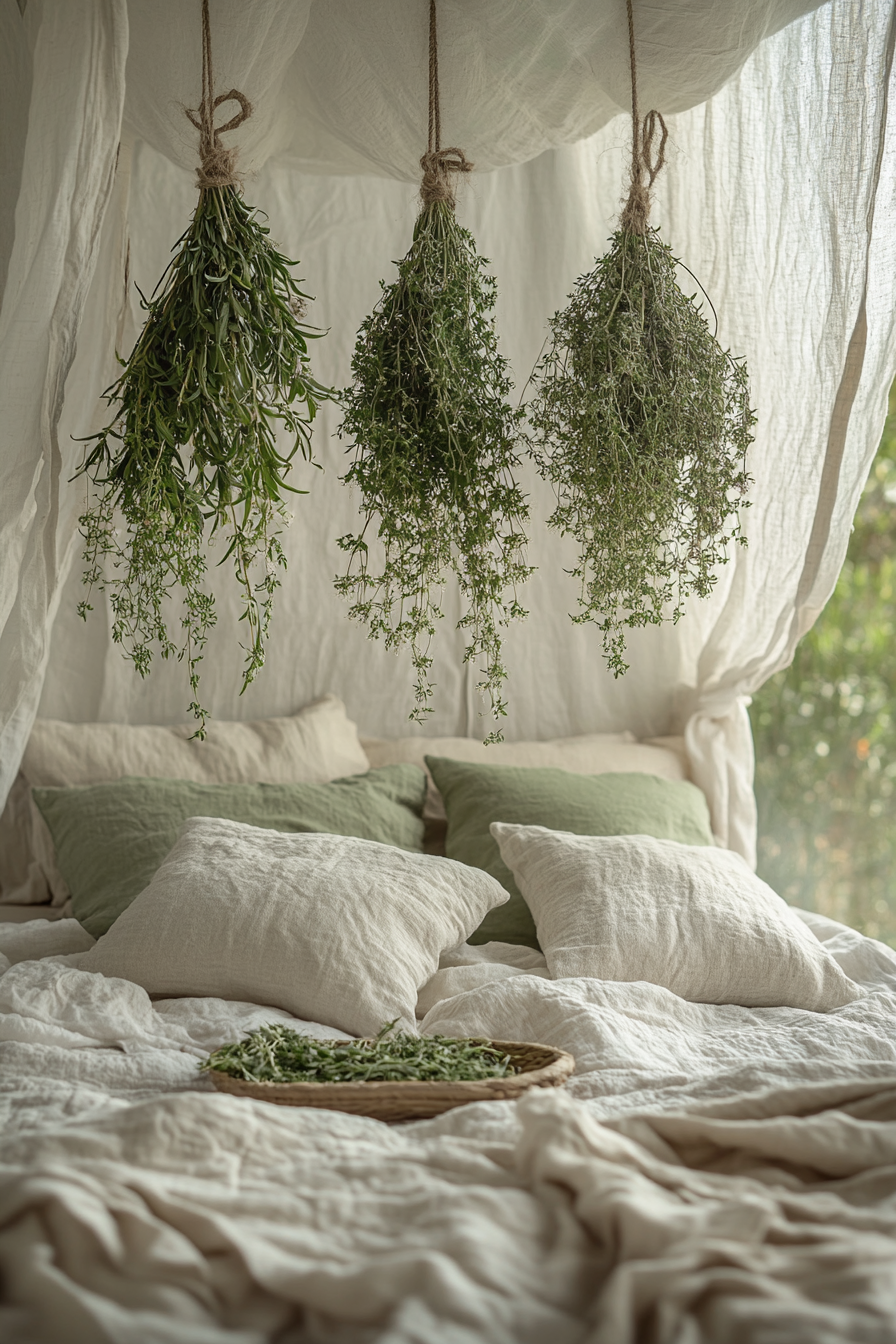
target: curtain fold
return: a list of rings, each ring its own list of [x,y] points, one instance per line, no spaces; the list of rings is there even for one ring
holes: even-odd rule
[[[0,141],[0,303],[2,299],[15,233],[15,210],[20,188],[28,120],[27,112],[32,80],[31,55],[27,32],[16,0],[0,0]]]

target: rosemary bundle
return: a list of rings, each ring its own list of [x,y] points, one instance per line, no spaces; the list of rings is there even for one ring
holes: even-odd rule
[[[409,646],[416,679],[411,718],[421,722],[431,711],[430,644],[440,617],[447,573],[456,574],[465,611],[457,625],[467,633],[464,660],[480,665],[480,689],[496,718],[505,714],[501,629],[525,614],[515,590],[532,572],[525,560],[527,503],[514,475],[520,456],[523,410],[511,408],[506,399],[512,387],[506,361],[499,353],[492,314],[497,287],[469,232],[456,222],[451,175],[472,169],[460,149],[440,149],[434,2],[430,11],[430,149],[423,159],[422,207],[407,256],[397,264],[398,274],[360,330],[352,362],[353,383],[343,394],[344,419],[339,432],[353,440],[355,457],[343,480],[360,488],[364,522],[359,534],[342,536],[337,544],[350,556],[346,574],[335,581],[338,593],[353,601],[349,615],[368,624],[370,636],[384,639],[387,647]],[[368,543],[375,537],[385,549],[385,563],[377,573]],[[497,730],[486,740],[501,740]]]
[[[203,1071],[213,1070],[252,1082],[315,1082],[322,1083],[376,1081],[475,1081],[517,1073],[510,1059],[483,1041],[436,1036],[420,1037],[401,1032],[391,1034],[395,1022],[385,1024],[374,1040],[333,1041],[308,1038],[285,1026],[270,1024],[248,1034],[241,1042],[220,1047],[198,1066]]]
[[[238,580],[246,629],[243,691],[263,665],[273,597],[285,560],[277,532],[285,518],[284,491],[299,493],[285,479],[297,450],[310,460],[310,427],[319,401],[330,394],[309,373],[308,340],[316,334],[303,321],[306,298],[257,213],[242,198],[234,172],[234,151],[221,146],[220,132],[235,129],[252,111],[247,99],[236,90],[213,98],[207,0],[203,0],[203,98],[198,117],[187,114],[200,131],[199,201],[189,227],[174,246],[174,257],[149,300],[140,295],[148,318],[119,380],[103,394],[116,409],[113,422],[93,437],[80,473],[87,473],[94,487],[81,520],[87,588],[109,591],[114,636],[141,676],[148,675],[155,645],[163,658],[185,659],[201,738],[207,714],[198,701],[199,661],[215,616],[214,597],[204,588],[206,540],[220,533]],[[179,587],[182,601],[181,637],[169,632],[166,601]],[[240,112],[219,129],[211,122],[216,106],[231,99],[240,103]],[[281,428],[293,439],[284,449],[276,440]],[[84,618],[91,609],[89,595],[78,607]]]
[[[534,456],[542,477],[553,485],[558,503],[548,523],[576,540],[580,554],[572,573],[580,582],[578,622],[594,621],[602,632],[605,659],[616,676],[625,672],[626,629],[680,619],[687,596],[707,597],[716,581],[716,566],[726,562],[728,543],[747,544],[736,512],[750,483],[745,461],[754,423],[745,364],[720,347],[695,301],[680,290],[672,251],[647,223],[650,186],[663,165],[667,131],[661,116],[652,110],[641,125],[638,113],[631,0],[627,0],[631,46],[634,149],[630,195],[616,232],[592,271],[578,280],[567,307],[550,320],[551,344],[536,370],[537,393],[529,409],[537,440]],[[662,135],[655,155],[652,145],[659,126]]]

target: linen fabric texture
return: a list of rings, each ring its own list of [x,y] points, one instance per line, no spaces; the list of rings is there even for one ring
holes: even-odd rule
[[[72,894],[72,913],[95,938],[105,933],[152,877],[175,843],[180,825],[191,816],[221,817],[275,831],[351,835],[418,852],[422,848],[423,828],[421,817],[425,787],[425,775],[414,766],[393,766],[325,784],[202,784],[179,780],[129,778],[81,788],[34,789],[34,799],[49,826],[61,871]]]
[[[80,969],[129,980],[160,996],[208,996],[263,1004],[361,1036],[371,1036],[395,1018],[400,1029],[416,1033],[416,992],[438,969],[440,953],[463,942],[490,908],[508,899],[502,887],[485,873],[452,862],[353,837],[281,834],[222,819],[195,817],[183,823],[177,842],[146,888],[80,963]]]
[[[124,723],[72,723],[49,719],[35,720],[18,777],[0,821],[0,903],[63,905],[71,893],[57,862],[52,840],[40,811],[32,806],[31,786],[86,786],[126,776],[189,780],[202,784],[323,782],[368,771],[369,763],[358,738],[356,726],[347,716],[343,702],[329,693],[290,716],[248,722],[208,721],[205,740],[192,738],[196,725],[135,725]]]
[[[533,916],[489,828],[494,821],[568,830],[588,835],[621,835],[638,833],[670,838],[689,844],[710,846],[714,843],[705,796],[692,784],[635,773],[580,776],[560,769],[471,764],[428,756],[426,762],[445,802],[448,818],[445,848],[448,857],[486,870],[511,894],[507,906],[490,913],[472,936],[472,943],[495,941],[539,947]]]
[[[647,981],[692,1002],[760,1007],[789,1007],[821,1012],[841,1007],[864,996],[786,902],[754,874],[740,856],[726,850],[692,846],[644,835],[589,837],[543,828],[495,823],[490,827],[533,915],[552,979],[585,976],[607,981]]]

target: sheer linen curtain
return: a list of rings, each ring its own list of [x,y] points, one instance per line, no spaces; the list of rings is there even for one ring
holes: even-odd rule
[[[896,364],[894,333],[896,258],[896,154],[893,95],[894,10],[890,4],[835,4],[780,33],[757,51],[736,83],[690,114],[694,166],[703,159],[685,198],[683,178],[670,174],[665,185],[671,219],[687,212],[700,232],[705,271],[698,272],[712,295],[724,292],[723,343],[748,354],[758,421],[752,462],[754,502],[745,519],[750,543],[724,571],[712,603],[695,603],[682,629],[681,713],[693,777],[709,793],[716,834],[755,865],[755,812],[752,741],[747,709],[749,694],[792,659],[798,639],[811,627],[832,592],[844,558],[858,498],[880,438]],[[729,215],[730,245],[710,225]]]
[[[223,91],[235,85],[250,94],[257,112],[239,133],[244,165],[259,169],[272,157],[309,173],[360,174],[417,182],[428,90],[428,0],[250,0],[213,0],[211,11],[217,84]],[[482,172],[525,161],[561,144],[573,144],[595,133],[630,104],[628,33],[624,0],[438,0],[442,122],[448,144],[460,144]],[[670,114],[701,104],[731,79],[762,40],[818,6],[822,0],[668,0],[635,0],[640,90],[644,107],[658,105]],[[195,104],[200,55],[197,0],[129,0],[131,32],[126,118],[140,137],[183,168],[195,167],[195,137],[180,109]]]
[[[2,35],[11,45],[20,77],[14,104],[9,85],[3,92],[4,167],[19,178],[13,230],[0,235],[11,248],[8,258],[0,254],[0,277],[6,276],[0,319],[0,643],[0,801],[4,801],[14,779],[37,708],[61,583],[69,567],[81,489],[71,487],[70,433],[93,413],[98,385],[109,365],[115,327],[96,314],[119,267],[117,254],[123,234],[123,212],[103,230],[116,186],[116,164],[124,99],[128,28],[126,0],[33,0],[22,17],[17,6],[4,0]],[[94,315],[89,347],[77,347],[79,329],[88,312]],[[78,348],[83,379],[77,387],[66,384]],[[98,283],[91,284],[102,255]],[[127,174],[121,165],[119,189]]]
[[[758,421],[750,465],[756,482],[744,521],[750,545],[733,553],[710,600],[693,603],[679,625],[632,633],[629,672],[616,682],[603,668],[598,634],[568,621],[576,602],[569,546],[543,526],[553,498],[529,467],[522,475],[532,497],[531,559],[539,570],[522,594],[530,619],[507,633],[509,740],[629,727],[640,736],[686,731],[694,776],[708,794],[718,837],[752,860],[755,828],[747,696],[791,654],[831,591],[844,554],[855,503],[877,443],[894,366],[894,168],[887,129],[892,40],[891,0],[835,0],[825,5],[755,3],[733,8],[716,0],[687,5],[643,2],[642,102],[670,111],[670,160],[657,185],[654,221],[713,297],[722,343],[748,359]],[[249,29],[243,0],[216,0],[212,5],[218,88],[243,88],[259,109],[239,135],[248,197],[270,214],[272,232],[317,297],[311,315],[329,334],[313,348],[316,373],[336,386],[346,381],[355,331],[411,239],[424,126],[425,4],[394,0],[360,8],[346,0],[297,4],[256,0]],[[186,718],[183,668],[161,664],[141,683],[111,641],[104,602],[85,626],[75,615],[81,567],[76,559],[60,599],[62,568],[77,553],[76,520],[84,483],[69,481],[82,450],[62,435],[86,434],[103,422],[95,396],[111,378],[113,347],[126,349],[141,317],[133,293],[122,311],[124,252],[129,245],[131,279],[152,289],[195,203],[192,134],[180,106],[195,105],[199,39],[190,5],[132,0],[126,99],[111,111],[121,67],[106,72],[107,126],[92,137],[111,174],[121,118],[125,141],[114,183],[95,190],[102,255],[89,296],[79,295],[70,320],[83,319],[52,458],[33,429],[15,441],[15,452],[54,482],[60,505],[52,525],[0,495],[0,526],[19,527],[38,551],[50,538],[59,560],[40,602],[13,595],[7,665],[22,668],[19,692],[6,674],[0,692],[3,792],[14,776],[43,683],[40,713],[73,720],[174,721]],[[604,246],[621,201],[628,144],[624,3],[498,3],[440,0],[445,142],[459,143],[480,166],[458,207],[499,279],[498,330],[522,391],[544,340],[547,319]],[[323,472],[298,464],[294,484],[309,489],[284,540],[290,565],[277,600],[267,667],[240,700],[237,610],[226,570],[212,574],[220,618],[203,665],[202,700],[222,719],[288,713],[327,689],[342,695],[360,726],[375,736],[406,733],[412,681],[406,660],[367,640],[331,588],[342,561],[335,539],[355,526],[358,500],[337,479],[347,465],[335,408],[325,407],[315,428],[315,450]],[[476,673],[462,666],[456,593],[449,589],[436,647],[434,734],[479,734]],[[99,59],[97,41],[80,50],[80,86]],[[67,134],[66,106],[48,137]],[[58,603],[48,659],[45,640]]]

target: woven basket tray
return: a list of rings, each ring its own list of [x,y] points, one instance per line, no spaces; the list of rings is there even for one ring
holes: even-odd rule
[[[502,1077],[468,1082],[405,1081],[396,1082],[292,1083],[249,1082],[218,1071],[209,1071],[208,1076],[220,1091],[283,1105],[325,1108],[371,1117],[387,1122],[427,1118],[470,1102],[503,1099],[515,1099],[530,1088],[560,1086],[572,1073],[576,1064],[573,1056],[563,1051],[535,1043],[489,1041],[491,1045],[510,1058],[523,1072]]]

